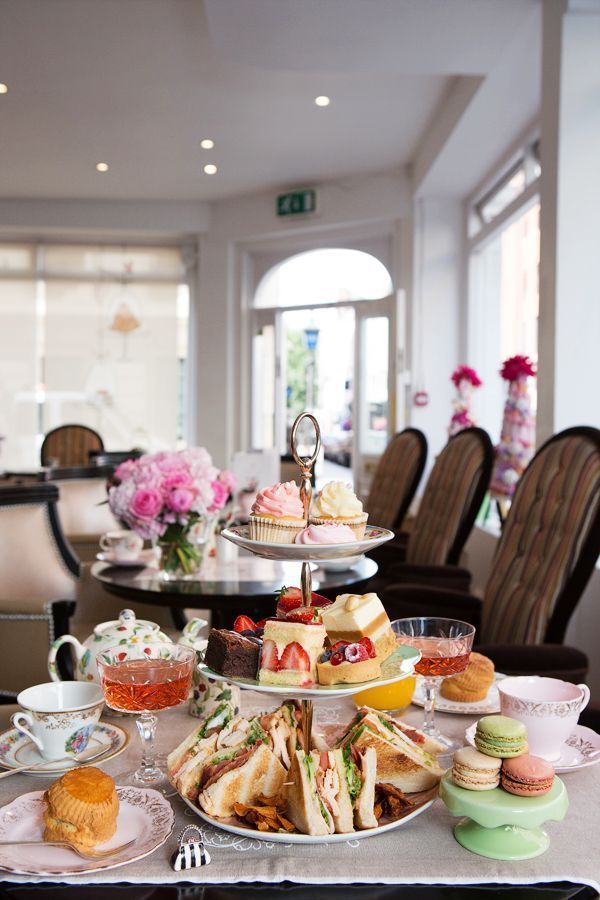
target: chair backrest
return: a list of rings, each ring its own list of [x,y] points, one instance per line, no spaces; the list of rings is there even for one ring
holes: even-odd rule
[[[406,562],[418,565],[433,565],[456,564],[471,530],[489,485],[493,461],[493,448],[487,432],[479,428],[467,428],[452,437],[436,459],[426,484],[414,524],[409,536],[406,553]]]
[[[600,552],[600,429],[582,426],[566,430],[554,436],[539,449],[519,481],[501,535],[484,595],[481,640],[487,643],[524,643],[561,642],[571,615],[585,587]]]
[[[50,464],[66,466],[86,465],[89,461],[89,455],[91,451],[102,451],[104,447],[102,439],[98,433],[87,426],[76,424],[66,424],[49,431],[45,436],[41,449],[41,464],[45,466]]]
[[[391,439],[380,459],[373,477],[365,507],[369,514],[370,523],[389,529],[396,529],[400,527],[416,491],[425,466],[427,454],[427,442],[425,436],[420,430],[413,428],[406,428]]]
[[[0,632],[2,636],[2,652],[0,656],[0,693],[15,693],[28,685],[48,681],[46,661],[50,642],[67,628],[65,617],[58,628],[57,610],[65,611],[75,596],[79,564],[62,532],[56,510],[58,491],[56,486],[48,484],[0,487]]]

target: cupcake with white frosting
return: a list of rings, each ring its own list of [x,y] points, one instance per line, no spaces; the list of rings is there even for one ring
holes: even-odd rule
[[[337,481],[333,481],[326,484],[318,494],[314,501],[309,520],[310,524],[318,525],[331,524],[349,526],[354,533],[356,540],[361,540],[364,536],[368,515],[363,510],[362,503],[356,496],[350,485]]]

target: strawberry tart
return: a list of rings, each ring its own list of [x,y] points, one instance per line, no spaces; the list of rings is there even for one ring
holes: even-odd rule
[[[265,623],[258,679],[260,684],[308,686],[316,682],[317,660],[323,650],[326,633],[324,626],[320,622],[314,621],[307,623],[282,619],[267,619]]]
[[[320,684],[351,683],[367,682],[381,676],[381,668],[374,644],[368,637],[363,637],[359,642],[338,641],[322,653],[317,663],[318,680]]]

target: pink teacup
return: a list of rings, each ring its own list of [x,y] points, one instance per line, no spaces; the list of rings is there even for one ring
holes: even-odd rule
[[[502,714],[521,721],[527,727],[529,752],[550,761],[557,760],[560,756],[562,747],[577,724],[580,713],[588,704],[590,697],[589,688],[584,684],[577,685],[554,678],[535,676],[522,676],[503,679],[498,684]]]

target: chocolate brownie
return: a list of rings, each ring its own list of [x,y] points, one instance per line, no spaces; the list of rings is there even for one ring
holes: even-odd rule
[[[212,629],[209,634],[209,638],[204,657],[205,664],[214,671],[226,676],[234,676],[255,679],[257,674],[259,663],[260,650],[262,642],[257,638],[246,637],[226,629]]]

